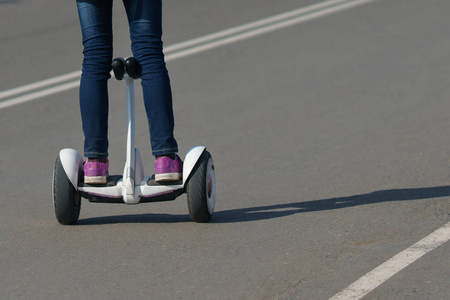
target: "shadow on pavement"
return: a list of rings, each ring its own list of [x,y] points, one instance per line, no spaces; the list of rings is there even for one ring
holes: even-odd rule
[[[220,211],[214,214],[214,218],[211,222],[225,223],[254,221],[259,220],[283,217],[299,213],[332,210],[368,204],[397,201],[401,201],[425,199],[445,197],[450,196],[450,186],[443,186],[439,187],[403,189],[399,189],[378,191],[370,193],[350,196],[311,201],[264,206],[224,211]]]
[[[173,223],[192,222],[188,214],[184,215],[157,214],[156,214],[149,213],[145,214],[138,214],[126,215],[108,216],[100,217],[84,219],[80,219],[77,223],[77,225],[101,225],[123,223]]]
[[[340,209],[355,206],[385,202],[414,200],[446,197],[450,197],[450,186],[442,186],[438,187],[384,190],[365,194],[351,196],[301,202],[271,205],[228,210],[215,212],[210,223],[228,223],[245,222],[270,219],[283,217],[299,213]],[[142,214],[138,215],[131,215],[113,216],[85,219],[79,220],[78,225],[93,225],[123,223],[166,223],[191,222],[189,215],[152,214]]]

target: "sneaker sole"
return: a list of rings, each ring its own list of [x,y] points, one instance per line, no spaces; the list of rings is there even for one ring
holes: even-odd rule
[[[182,174],[180,173],[167,173],[163,174],[155,174],[155,181],[157,182],[174,181],[181,180]]]
[[[104,184],[108,181],[107,180],[106,176],[85,176],[84,178],[84,182],[88,184]]]

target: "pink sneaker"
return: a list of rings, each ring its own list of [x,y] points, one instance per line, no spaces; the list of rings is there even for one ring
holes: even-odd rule
[[[155,181],[159,182],[170,181],[174,181],[181,180],[182,176],[183,168],[183,163],[178,155],[175,154],[175,159],[171,159],[170,157],[166,156],[162,156],[157,158],[154,165],[155,171]]]
[[[107,162],[86,161],[84,164],[84,182],[88,184],[105,184],[107,181],[109,163]]]

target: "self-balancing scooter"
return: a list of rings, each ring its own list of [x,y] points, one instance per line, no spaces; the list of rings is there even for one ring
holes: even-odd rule
[[[189,213],[192,220],[198,222],[206,222],[210,220],[214,210],[216,189],[214,164],[211,156],[204,146],[197,146],[190,149],[187,153],[184,160],[182,180],[165,183],[159,183],[154,180],[154,176],[145,176],[142,160],[139,151],[135,146],[134,79],[138,79],[140,75],[140,68],[138,62],[132,57],[125,60],[121,59],[115,59],[112,64],[115,76],[117,80],[125,79],[127,93],[127,137],[126,160],[123,175],[113,175],[108,177],[106,185],[88,185],[83,182],[83,158],[76,150],[67,148],[60,151],[55,163],[52,182],[53,188],[53,202],[56,217],[59,223],[66,225],[76,224],[79,217],[82,197],[92,202],[103,203],[118,203],[133,204],[174,200],[179,196],[186,192]]]

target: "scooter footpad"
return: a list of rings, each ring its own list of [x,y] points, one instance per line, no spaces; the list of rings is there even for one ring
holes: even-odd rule
[[[118,181],[122,179],[122,176],[120,175],[112,175],[107,177],[107,182],[104,184],[90,184],[82,182],[80,182],[80,186],[83,187],[109,187],[116,186],[118,182]]]
[[[147,185],[150,186],[166,186],[181,185],[183,184],[182,180],[172,181],[160,182],[156,182],[155,179],[155,175],[151,175],[153,176],[147,181]]]

